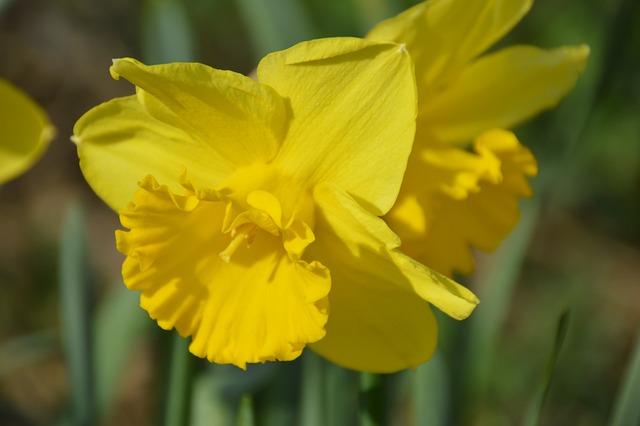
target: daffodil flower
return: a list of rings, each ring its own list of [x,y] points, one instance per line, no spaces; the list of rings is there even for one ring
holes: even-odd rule
[[[122,225],[129,231],[116,231],[117,249],[127,256],[123,266],[124,282],[131,289],[141,291],[141,306],[165,329],[175,328],[182,336],[192,336],[191,353],[217,363],[232,363],[244,369],[247,363],[295,359],[307,345],[333,362],[361,371],[390,372],[418,365],[428,359],[435,349],[437,330],[430,303],[457,319],[468,317],[478,300],[466,289],[399,252],[399,239],[379,217],[390,209],[398,193],[414,137],[416,110],[416,92],[412,61],[403,46],[348,38],[313,40],[267,56],[258,64],[258,83],[245,76],[192,63],[147,66],[133,59],[116,59],[110,71],[115,78],[124,77],[136,86],[136,96],[114,99],[91,110],[76,123],[73,139],[76,143],[84,176],[98,195],[120,214]]]
[[[521,45],[508,47],[483,55],[484,51],[505,35],[530,9],[532,0],[429,0],[377,25],[368,35],[367,39],[405,43],[415,63],[419,108],[415,143],[398,201],[385,219],[403,240],[403,251],[450,277],[454,272],[469,274],[474,268],[469,246],[488,251],[495,249],[519,219],[518,198],[533,195],[527,178],[538,174],[535,156],[507,130],[545,109],[555,106],[574,85],[580,72],[584,69],[589,51],[587,46],[564,47],[550,50]]]
[[[2,119],[0,123],[0,184],[9,181],[29,169],[42,155],[55,133],[53,127],[50,123],[46,114],[39,105],[24,93],[6,81],[0,78],[0,115]]]

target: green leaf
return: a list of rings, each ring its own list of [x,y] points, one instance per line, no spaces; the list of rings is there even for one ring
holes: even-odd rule
[[[296,0],[239,0],[238,4],[253,44],[256,61],[269,53],[287,48],[299,42],[315,38],[316,35],[307,12],[302,3]]]
[[[143,58],[146,63],[151,64],[174,62],[187,62],[194,61],[196,57],[190,23],[182,0],[147,0],[143,12]]]
[[[564,311],[559,318],[551,355],[548,361],[544,376],[538,391],[527,413],[525,420],[525,424],[529,426],[535,426],[540,424],[540,420],[542,413],[554,374],[556,364],[563,344],[567,333],[570,318],[569,311]]]
[[[376,426],[385,424],[384,417],[385,413],[384,406],[384,383],[381,375],[369,373],[360,373],[360,391],[359,418],[361,426]]]
[[[226,426],[233,423],[235,406],[233,409],[225,397],[220,391],[220,387],[217,381],[216,373],[212,367],[195,376],[192,399],[191,426]]]
[[[451,424],[448,418],[448,414],[452,403],[451,398],[452,392],[450,380],[444,360],[439,352],[435,353],[431,360],[418,367],[416,371],[406,372],[414,378],[412,393],[414,401],[416,424],[420,425],[441,426]]]
[[[102,415],[112,406],[116,390],[120,382],[122,375],[134,349],[144,335],[153,329],[154,324],[139,306],[139,294],[126,288],[120,281],[102,300],[95,315],[94,326],[95,341],[94,339],[95,354],[94,361],[96,368],[96,397],[98,412]]]
[[[636,425],[640,424],[640,331],[636,338],[635,348],[625,374],[622,379],[622,384],[614,405],[611,426],[617,426]]]
[[[186,339],[173,332],[172,347],[167,394],[165,402],[166,411],[165,414],[165,426],[183,426],[189,423],[190,409],[191,408],[189,403],[191,399],[193,370],[195,358],[188,350],[190,339]]]
[[[94,385],[93,367],[90,328],[90,304],[92,291],[85,235],[84,213],[79,203],[73,202],[68,206],[63,229],[59,261],[59,274],[61,297],[61,322],[63,338],[63,346],[71,384],[71,407],[74,424],[83,425],[90,425],[95,418]]]
[[[275,363],[277,368],[273,375],[262,389],[254,392],[254,406],[256,422],[263,426],[271,426],[292,425],[297,424],[297,418],[299,403],[299,393],[301,378],[301,369],[302,365],[299,361]]]
[[[482,397],[486,390],[490,376],[491,367],[494,357],[499,333],[509,309],[513,293],[525,254],[534,231],[540,208],[540,195],[522,205],[522,219],[487,264],[485,268],[479,269],[476,281],[478,290],[477,294],[481,302],[481,307],[467,320],[469,327],[469,348],[465,351],[467,355],[465,359],[468,381],[466,385],[466,391],[470,400],[475,400]]]
[[[325,361],[311,351],[308,350],[303,352],[302,359],[303,364],[302,375],[300,419],[299,424],[309,426],[321,426],[327,424],[326,419],[324,384],[325,365]]]
[[[255,425],[253,406],[252,397],[249,395],[243,395],[240,400],[238,412],[236,426],[251,426]]]
[[[325,394],[324,399],[326,404],[327,424],[334,426],[349,426],[357,423],[358,415],[359,373],[338,366],[328,361],[322,360],[326,363],[325,370],[325,386],[324,390]]]

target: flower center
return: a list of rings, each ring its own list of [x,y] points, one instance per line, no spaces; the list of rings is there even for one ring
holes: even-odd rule
[[[246,223],[234,228],[231,232],[231,237],[232,239],[228,246],[223,251],[218,254],[224,262],[229,263],[232,255],[244,241],[246,244],[247,248],[249,248],[260,228],[260,227],[253,223]]]
[[[226,248],[218,254],[224,262],[229,263],[234,252],[243,244],[250,246],[257,235],[258,231],[262,231],[281,240],[285,250],[292,259],[299,260],[305,249],[315,238],[313,233],[314,219],[314,204],[310,191],[291,178],[274,165],[257,163],[239,169],[229,176],[212,191],[212,200],[226,202],[225,215],[222,226],[222,232],[230,235],[231,240]]]

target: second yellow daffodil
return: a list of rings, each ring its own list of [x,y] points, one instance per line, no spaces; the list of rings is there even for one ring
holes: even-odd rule
[[[537,174],[537,165],[534,157],[508,129],[543,110],[555,106],[574,85],[587,60],[589,50],[587,46],[564,47],[547,51],[530,46],[512,46],[483,55],[485,51],[515,26],[531,7],[532,0],[429,0],[377,25],[368,35],[367,39],[405,43],[415,63],[419,105],[416,140],[398,202],[385,218],[403,240],[403,251],[450,277],[454,272],[470,274],[474,267],[470,247],[489,251],[495,249],[517,222],[519,217],[518,198],[532,195],[527,178]]]
[[[141,291],[141,306],[165,329],[176,328],[182,336],[192,336],[190,352],[218,363],[231,363],[244,368],[247,363],[295,359],[307,344],[331,361],[356,370],[390,372],[418,365],[433,355],[438,331],[429,303],[460,320],[470,314],[478,301],[470,291],[399,252],[399,239],[379,217],[387,213],[397,197],[413,142],[417,102],[412,60],[402,46],[348,38],[310,41],[264,57],[257,70],[258,80],[192,63],[147,66],[133,59],[115,60],[110,72],[116,78],[123,77],[136,85],[136,95],[112,100],[91,110],[78,121],[73,132],[84,175],[97,194],[119,214],[126,231],[117,231],[117,248],[127,256],[122,269],[126,286]]]

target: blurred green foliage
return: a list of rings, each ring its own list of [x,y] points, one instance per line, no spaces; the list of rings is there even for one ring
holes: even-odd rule
[[[441,344],[434,359],[416,370],[383,376],[361,375],[336,367],[307,350],[298,361],[252,366],[245,372],[230,366],[211,365],[186,353],[187,342],[173,333],[160,331],[138,306],[136,293],[125,290],[118,276],[120,258],[112,247],[116,219],[88,190],[77,169],[75,153],[67,138],[74,122],[89,106],[130,92],[130,88],[110,80],[107,70],[112,57],[137,56],[151,63],[192,60],[248,74],[264,54],[312,37],[364,34],[375,23],[416,3],[408,0],[159,0],[102,2],[95,0],[0,1],[0,73],[25,89],[45,106],[59,130],[59,137],[36,169],[0,190],[0,388],[0,424],[138,424],[247,425],[452,424],[503,425],[524,423],[590,425],[638,422],[640,346],[636,343],[640,322],[640,66],[640,3],[633,0],[542,0],[501,44],[524,43],[547,47],[588,42],[592,51],[588,67],[575,90],[560,106],[515,130],[522,141],[533,149],[541,165],[534,200],[523,202],[523,221],[494,256],[479,255],[479,272],[466,282],[484,301],[469,320],[459,323],[441,317]],[[74,204],[66,208],[76,198],[84,200],[84,210]],[[568,310],[571,321],[560,321]]]

